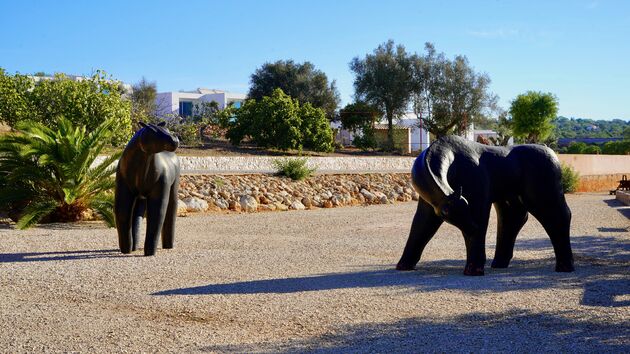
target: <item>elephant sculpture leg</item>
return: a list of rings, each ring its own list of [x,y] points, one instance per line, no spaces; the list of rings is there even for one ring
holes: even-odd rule
[[[144,216],[146,208],[146,199],[142,198],[136,198],[136,200],[133,208],[132,231],[132,235],[133,245],[132,250],[135,251],[139,248],[138,247],[140,237],[139,233],[140,229],[140,225]]]
[[[519,201],[512,201],[509,203],[505,201],[501,201],[494,204],[497,215],[498,224],[497,227],[497,240],[495,254],[491,267],[494,268],[507,268],[513,256],[513,251],[516,237],[528,219],[528,213],[524,206]]]
[[[530,210],[532,214],[541,223],[551,240],[556,258],[556,263],[555,272],[570,272],[574,271],[574,264],[572,251],[569,238],[570,230],[571,213],[563,196],[553,205],[548,205]]]
[[[485,241],[488,224],[489,214],[491,205],[481,206],[476,206],[471,204],[471,209],[476,211],[476,227],[471,230],[462,230],[465,241],[467,258],[464,274],[470,276],[480,276],[484,275],[484,269],[486,260],[485,247]]]
[[[178,192],[179,180],[177,179],[173,184],[170,189],[170,193],[163,227],[162,232],[162,247],[165,249],[171,249],[174,247],[175,233],[175,223],[177,215]]]
[[[129,254],[132,250],[132,241],[131,226],[132,212],[135,200],[135,197],[128,188],[122,181],[118,180],[115,182],[117,183],[115,194],[115,218],[119,242],[119,246],[122,253]]]
[[[144,256],[150,256],[155,255],[157,248],[157,243],[161,233],[168,205],[169,194],[163,195],[163,196],[158,192],[154,192],[147,200],[147,222],[146,235],[144,247]]]
[[[426,245],[436,233],[443,220],[436,215],[432,206],[420,198],[418,205],[412,224],[409,237],[403,252],[403,254],[396,267],[397,270],[413,270],[418,262]]]

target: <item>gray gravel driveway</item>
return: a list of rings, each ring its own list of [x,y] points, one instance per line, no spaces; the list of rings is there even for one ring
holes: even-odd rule
[[[553,272],[554,260],[551,245],[540,224],[531,217],[516,242],[515,258],[509,269],[495,270],[487,267],[485,277],[463,277],[465,246],[459,231],[445,224],[427,248],[416,272],[397,272],[393,269],[404,246],[416,203],[252,214],[203,214],[179,219],[175,250],[159,250],[156,257],[118,254],[116,232],[97,223],[65,225],[53,224],[21,232],[0,224],[0,352],[78,351],[83,352],[545,352],[630,352],[630,225],[628,208],[622,208],[607,195],[584,194],[567,197],[573,212],[572,237],[577,271],[569,274]],[[488,240],[488,263],[493,255],[496,221],[493,213]]]

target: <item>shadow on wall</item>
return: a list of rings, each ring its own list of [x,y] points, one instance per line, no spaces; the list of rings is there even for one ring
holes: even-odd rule
[[[197,350],[208,352],[299,352],[322,353],[357,352],[513,352],[614,352],[621,353],[630,351],[630,327],[582,318],[571,318],[572,313],[533,313],[525,310],[496,314],[472,313],[445,319],[438,319],[422,317],[403,320],[391,323],[372,323],[340,327],[331,333],[306,339],[290,340],[277,343],[245,345],[207,346]]]

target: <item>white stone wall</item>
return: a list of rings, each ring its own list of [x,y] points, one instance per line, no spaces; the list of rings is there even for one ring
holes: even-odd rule
[[[183,174],[210,173],[227,173],[231,174],[246,173],[272,173],[276,170],[273,165],[273,161],[277,159],[283,159],[283,157],[257,156],[238,156],[230,157],[224,156],[206,157],[179,156]],[[410,171],[415,158],[411,157],[308,157],[307,166],[317,168],[317,173],[336,173],[399,172],[406,173]],[[103,161],[101,157],[96,161]]]
[[[307,165],[312,168],[317,168],[317,172],[322,173],[336,173],[341,172],[354,173],[377,172],[410,172],[414,159],[410,157],[308,157]],[[180,156],[180,161],[183,173],[271,173],[276,171],[273,165],[273,161],[284,157],[254,156],[220,157],[198,157]]]

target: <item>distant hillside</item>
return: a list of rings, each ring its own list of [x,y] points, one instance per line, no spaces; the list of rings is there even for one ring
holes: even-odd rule
[[[608,120],[597,120],[578,118],[568,118],[560,116],[555,120],[556,129],[555,131],[557,138],[618,138],[623,136],[623,131],[630,126],[630,121],[625,121],[620,119]]]

